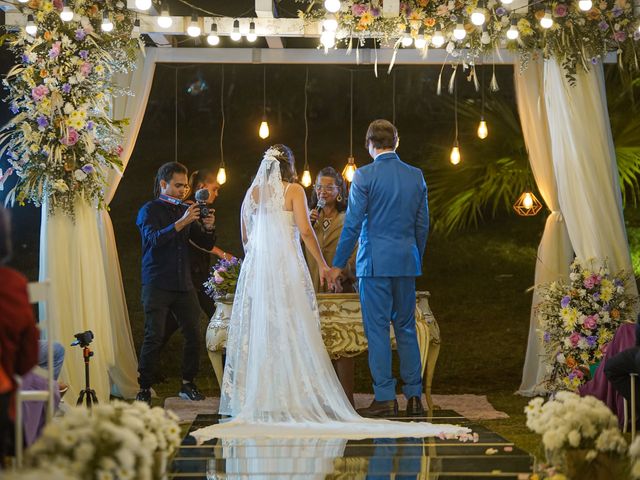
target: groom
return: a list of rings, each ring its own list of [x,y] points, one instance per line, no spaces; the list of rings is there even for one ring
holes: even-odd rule
[[[395,152],[399,140],[395,126],[387,120],[375,120],[370,124],[366,135],[365,146],[374,161],[356,171],[352,182],[347,213],[330,274],[330,279],[334,285],[345,266],[359,238],[359,247],[356,264],[365,333],[368,339],[369,363],[374,388],[375,398],[371,405],[359,413],[370,416],[390,416],[399,413],[395,389],[396,381],[392,375],[392,355],[390,341],[390,324],[393,323],[400,361],[400,372],[403,383],[403,392],[407,399],[407,415],[421,415],[424,411],[421,401],[422,386],[420,353],[417,340],[415,320],[415,277],[419,276],[429,228],[429,220],[426,185],[421,170],[402,162]]]

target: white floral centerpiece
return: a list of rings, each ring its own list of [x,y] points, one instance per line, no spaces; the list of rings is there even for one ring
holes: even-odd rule
[[[593,262],[585,266],[577,260],[571,265],[569,282],[559,281],[541,285],[537,287],[541,301],[536,308],[542,342],[547,357],[548,375],[545,385],[549,391],[568,390],[576,390],[586,379],[586,373],[591,365],[597,364],[601,359],[616,330],[624,320],[632,320],[631,316],[632,308],[637,300],[626,292],[625,284],[629,276],[623,272],[613,275],[609,272],[605,261],[601,267],[594,267]]]
[[[603,402],[591,396],[582,397],[572,392],[557,392],[554,399],[545,403],[543,398],[536,398],[530,401],[525,410],[527,418],[526,424],[529,429],[542,436],[542,442],[549,461],[555,466],[560,468],[571,478],[584,478],[579,476],[575,477],[570,473],[575,473],[576,463],[592,467],[597,463],[602,464],[604,458],[619,460],[620,464],[627,449],[627,443],[619,429],[617,418]],[[573,453],[577,455],[567,455]]]
[[[72,476],[84,479],[106,480],[111,479],[124,479],[150,480],[159,477],[158,466],[176,449],[180,442],[180,431],[175,414],[158,407],[152,408],[141,402],[128,403],[117,401],[109,404],[96,405],[90,410],[83,407],[74,407],[62,417],[56,419],[47,425],[42,435],[28,451],[26,459],[29,466],[41,468],[54,468],[68,470]],[[158,460],[158,454],[163,458]]]
[[[115,85],[114,75],[126,72],[133,68],[139,46],[138,40],[132,38],[133,16],[122,0],[31,0],[21,9],[26,14],[31,14],[37,30],[33,36],[22,29],[7,36],[8,46],[20,61],[9,72],[3,82],[8,94],[6,98],[15,117],[3,129],[0,139],[0,154],[6,154],[18,180],[6,200],[39,205],[47,203],[51,211],[59,207],[72,216],[76,199],[80,196],[93,204],[104,207],[103,200],[105,178],[111,168],[120,168],[124,120],[113,120],[110,108],[112,97],[130,93]],[[63,8],[74,10],[73,20],[64,23],[59,15]],[[104,15],[115,25],[109,33],[100,29]]]
[[[635,480],[640,479],[640,436],[638,436],[631,444],[629,448],[629,455],[631,463],[630,473],[630,477]]]
[[[15,471],[3,472],[2,476],[2,480],[80,480],[80,478],[72,474],[67,470],[54,467],[47,468],[36,468],[22,469]]]

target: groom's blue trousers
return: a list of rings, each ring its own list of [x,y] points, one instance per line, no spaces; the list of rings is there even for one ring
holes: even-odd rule
[[[390,338],[390,325],[393,324],[400,361],[400,373],[403,384],[402,391],[407,398],[422,395],[421,362],[416,330],[415,310],[416,306],[415,287],[415,277],[360,277],[359,286],[364,329],[368,342],[368,351],[369,365],[373,381],[375,399],[379,401],[387,401],[395,399],[396,381],[392,374],[392,354]]]

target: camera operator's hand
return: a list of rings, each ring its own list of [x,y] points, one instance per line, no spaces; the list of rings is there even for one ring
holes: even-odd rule
[[[190,205],[179,220],[175,222],[175,227],[176,231],[180,231],[195,221],[199,219],[200,211],[199,204],[195,203]]]
[[[205,230],[210,231],[214,230],[215,220],[215,211],[213,208],[209,208],[209,214],[208,216],[203,218],[202,221],[203,227],[204,225]]]

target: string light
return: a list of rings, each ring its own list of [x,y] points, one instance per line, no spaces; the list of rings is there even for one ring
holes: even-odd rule
[[[240,40],[242,36],[239,30],[239,20],[235,19],[233,23],[233,27],[232,31],[230,35],[231,40],[235,41],[239,41]]]
[[[325,0],[324,5],[325,9],[329,12],[331,13],[335,13],[339,11],[341,6],[341,4],[340,0]]]
[[[263,114],[261,123],[259,127],[259,138],[265,139],[269,137],[270,133],[269,126],[267,121],[266,108],[266,66],[263,66]]]
[[[513,0],[501,0],[501,3],[504,5],[509,5],[513,3]]]
[[[226,170],[225,166],[224,157],[223,142],[225,122],[224,99],[224,65],[222,65],[221,72],[221,84],[220,99],[222,122],[221,122],[220,145],[220,156],[221,160],[219,170],[218,169],[216,180],[219,185],[223,185],[227,180]]]
[[[487,138],[488,134],[488,130],[487,123],[482,116],[478,127],[477,134],[480,139],[484,139]]]
[[[29,0],[18,0],[19,3],[24,3],[22,4],[27,3],[28,3]]]
[[[169,7],[166,0],[162,2],[160,16],[157,17],[157,23],[160,28],[168,29],[172,26],[173,20],[169,12]]]
[[[542,208],[542,204],[531,191],[525,191],[518,199],[513,206],[514,209],[518,215],[523,216],[533,216],[537,215]]]
[[[198,17],[195,13],[193,14],[192,14],[190,23],[187,29],[187,34],[192,37],[196,37],[200,36],[201,32],[201,29],[198,22],[199,21]]]
[[[308,160],[308,118],[307,114],[308,104],[308,85],[309,69],[307,65],[305,73],[304,94],[304,116],[305,128],[304,151],[305,158],[304,169],[303,174],[301,180],[301,184],[306,188],[310,186],[312,182]]]
[[[73,20],[74,14],[70,7],[65,3],[61,12],[60,13],[60,19],[64,22],[68,22],[72,20]],[[21,2],[24,3],[26,2]]]
[[[322,24],[325,30],[327,31],[334,32],[337,30],[338,24],[337,20],[334,14],[327,14],[324,19]]]
[[[441,30],[438,29],[433,35],[431,40],[434,47],[439,48],[443,46],[445,42],[445,39],[441,31]]]
[[[152,0],[135,0],[135,5],[136,9],[144,11],[149,10],[152,4]]]
[[[455,166],[459,164],[461,160],[461,156],[458,141],[456,140],[450,154],[450,163]]]
[[[459,41],[463,40],[466,36],[466,31],[463,26],[462,22],[458,21],[455,28],[454,27],[453,34],[454,38]]]
[[[350,71],[350,154],[348,158],[347,164],[342,172],[343,177],[350,183],[353,181],[353,178],[357,168],[353,154],[353,71]]]
[[[211,24],[211,29],[209,34],[207,37],[207,41],[210,46],[216,46],[220,43],[220,39],[217,33],[217,25],[215,22]]]
[[[37,34],[37,32],[38,28],[34,21],[34,18],[32,14],[27,15],[27,20],[25,28],[26,33],[33,37]]]
[[[138,38],[140,37],[141,29],[140,21],[137,17],[134,21],[134,23],[132,31],[132,38]]]
[[[453,147],[450,154],[450,163],[455,166],[459,164],[461,160],[461,156],[459,147],[458,134],[458,97],[457,90],[454,76],[453,90],[454,88],[454,115],[455,133],[455,137]]]
[[[486,19],[485,13],[484,4],[483,0],[480,0],[477,5],[477,6],[473,11],[471,15],[471,20],[474,25],[479,26],[483,25],[485,23]]]
[[[584,11],[588,11],[592,9],[593,5],[593,4],[592,0],[579,0],[578,5],[580,10]]]
[[[424,29],[421,27],[419,31],[418,36],[415,40],[414,43],[415,48],[421,50],[425,48],[427,44],[427,42],[424,35]]]
[[[540,19],[540,23],[541,27],[547,29],[551,28],[554,22],[552,16],[550,9],[547,8],[545,11],[544,16]]]
[[[511,17],[511,25],[506,34],[507,38],[510,40],[516,40],[519,36],[519,32],[517,28],[517,22],[515,17]]]
[[[409,25],[405,26],[405,31],[402,37],[401,42],[403,47],[410,47],[413,43],[413,39],[411,36],[411,31]]]
[[[110,18],[109,12],[105,10],[103,12],[103,17],[101,25],[101,30],[105,32],[110,32],[113,30],[114,26]]]
[[[246,37],[247,41],[250,42],[254,42],[257,40],[256,27],[255,22],[251,20],[249,27],[249,32]]]
[[[327,31],[328,30],[323,30],[320,39],[321,44],[323,45],[325,49],[329,49],[334,47],[335,45],[335,32]]]

